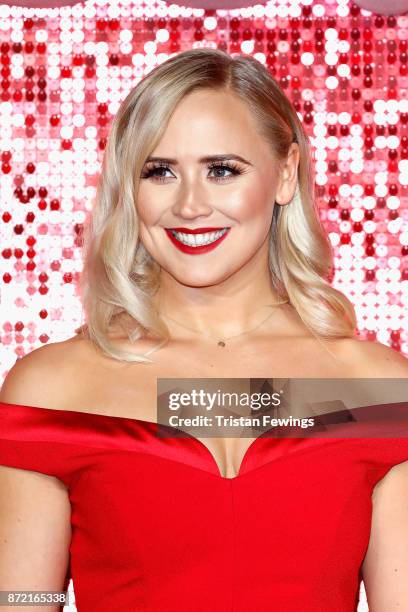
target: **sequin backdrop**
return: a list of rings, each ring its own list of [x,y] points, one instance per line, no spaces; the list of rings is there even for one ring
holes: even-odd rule
[[[77,282],[82,267],[81,234],[86,213],[92,204],[110,122],[124,97],[146,72],[172,54],[194,47],[208,46],[229,52],[250,54],[266,65],[295,106],[311,140],[316,171],[316,195],[322,219],[334,248],[336,272],[332,285],[344,292],[356,306],[361,337],[386,343],[408,356],[408,229],[407,225],[408,141],[407,61],[408,17],[382,17],[363,10],[345,0],[310,1],[284,0],[232,11],[193,9],[164,2],[92,0],[69,8],[34,10],[0,5],[0,155],[1,159],[0,282],[1,363],[4,375],[18,357],[47,342],[69,338],[82,321]],[[367,609],[363,600],[358,610]]]

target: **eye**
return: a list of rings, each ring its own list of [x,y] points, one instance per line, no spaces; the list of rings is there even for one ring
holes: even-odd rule
[[[159,181],[163,181],[166,177],[161,174],[159,176],[158,171],[170,171],[170,168],[168,166],[161,164],[156,164],[156,165],[148,167],[147,168],[142,174],[140,178],[145,179],[152,177],[158,178]]]
[[[241,169],[236,164],[232,163],[227,164],[223,162],[214,162],[209,164],[208,168],[212,170],[216,170],[218,172],[219,170],[223,171],[226,170],[232,173],[232,175],[238,175],[242,174]],[[221,178],[218,174],[215,178],[216,181],[222,181],[226,179],[230,178],[230,176],[221,176]]]
[[[148,166],[141,176],[142,179],[154,178],[156,181],[162,182],[170,177],[165,176],[165,172],[171,171],[169,166],[162,163],[157,163],[154,165]],[[220,171],[229,171],[233,176],[242,174],[242,171],[239,166],[233,163],[217,162],[213,162],[207,166],[209,170],[214,170],[218,173]],[[218,174],[213,178],[217,182],[222,182],[232,177],[230,176],[221,176]]]

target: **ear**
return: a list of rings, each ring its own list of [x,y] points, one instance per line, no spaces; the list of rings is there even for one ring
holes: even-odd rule
[[[299,159],[299,147],[298,143],[291,143],[286,161],[284,161],[282,165],[275,198],[276,204],[285,205],[291,201],[295,193],[297,182],[297,175]]]

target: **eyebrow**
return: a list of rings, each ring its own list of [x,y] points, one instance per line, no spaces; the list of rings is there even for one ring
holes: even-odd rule
[[[198,161],[201,163],[207,163],[212,161],[233,160],[241,161],[242,163],[253,166],[253,164],[239,155],[230,153],[232,154],[221,154],[201,157]],[[178,161],[172,158],[158,157],[148,157],[145,163],[152,162],[160,162],[169,163],[174,165],[178,165]]]

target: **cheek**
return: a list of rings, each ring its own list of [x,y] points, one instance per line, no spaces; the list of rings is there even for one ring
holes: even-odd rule
[[[136,207],[137,214],[140,222],[141,227],[144,225],[148,226],[153,224],[158,216],[157,208],[152,200],[147,197],[139,196]]]
[[[256,225],[263,224],[271,220],[273,211],[274,203],[269,193],[266,193],[262,186],[258,186],[242,194],[237,204],[234,216],[241,222],[244,222]]]

